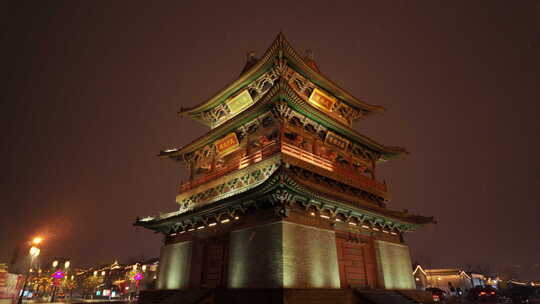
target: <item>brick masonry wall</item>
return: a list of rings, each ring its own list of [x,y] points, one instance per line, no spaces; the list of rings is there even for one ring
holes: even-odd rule
[[[189,283],[190,270],[192,251],[192,244],[189,240],[185,242],[176,243],[163,246],[161,250],[159,271],[157,283],[157,289],[174,289],[187,288]]]
[[[278,288],[282,286],[283,276],[282,226],[281,222],[277,222],[268,224],[232,231],[230,235],[229,253],[228,288]]]
[[[334,233],[335,232],[288,222],[282,221],[238,230],[231,232],[229,258],[228,287],[235,288],[340,288],[340,286]]]
[[[412,266],[408,247],[405,245],[385,241],[375,240],[375,251],[377,262],[379,287],[387,289],[414,289],[415,285],[412,273]]]
[[[340,284],[335,241],[335,233],[332,231],[298,224],[289,222],[283,222],[283,266],[284,280],[283,285],[287,288],[339,288]]]

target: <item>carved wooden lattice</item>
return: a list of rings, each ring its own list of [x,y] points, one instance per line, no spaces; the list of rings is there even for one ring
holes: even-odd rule
[[[301,75],[291,68],[289,66],[284,72],[284,77],[288,82],[291,87],[307,102],[308,102],[310,96],[314,89],[323,90]],[[333,106],[329,114],[350,126],[352,121],[353,120],[362,117],[363,113],[361,111],[350,106],[337,99]]]
[[[262,97],[270,90],[279,77],[279,67],[274,67],[251,83],[242,91],[247,90],[249,93],[254,103],[258,101]],[[237,95],[233,95],[222,103],[215,107],[202,113],[201,118],[214,128],[218,126],[226,121],[237,113],[232,112],[228,105],[227,101],[229,101]]]

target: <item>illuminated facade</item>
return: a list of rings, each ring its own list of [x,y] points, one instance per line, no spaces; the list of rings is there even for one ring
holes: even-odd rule
[[[455,291],[459,288],[462,292],[466,291],[477,285],[473,285],[473,280],[469,274],[460,269],[423,269],[419,264],[412,273],[415,279],[416,287],[419,289],[423,289],[433,287],[445,290],[449,295],[452,291],[450,287],[454,287]]]
[[[181,184],[176,199],[178,211],[137,219],[135,224],[166,235],[162,250],[158,280],[158,289],[190,289],[203,287],[252,288],[321,288],[340,289],[352,287],[378,289],[415,289],[408,248],[403,242],[403,234],[431,222],[430,218],[387,209],[389,198],[387,184],[377,179],[377,165],[407,152],[401,148],[384,146],[352,129],[353,121],[384,111],[382,107],[366,103],[352,96],[322,75],[310,55],[301,58],[281,33],[259,60],[250,54],[247,65],[238,79],[209,100],[195,107],[181,110],[181,114],[208,125],[211,130],[188,145],[162,151],[159,156],[184,164],[189,171],[189,180]]]

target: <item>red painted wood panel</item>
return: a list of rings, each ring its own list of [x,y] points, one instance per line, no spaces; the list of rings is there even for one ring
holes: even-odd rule
[[[205,239],[204,254],[203,256],[204,260],[202,270],[201,287],[213,288],[226,286],[226,267],[228,240],[226,239]]]
[[[341,286],[343,288],[355,287],[362,288],[375,288],[377,283],[376,280],[376,264],[372,239],[364,238],[357,238],[353,240],[340,237],[336,237],[336,246],[337,252]]]

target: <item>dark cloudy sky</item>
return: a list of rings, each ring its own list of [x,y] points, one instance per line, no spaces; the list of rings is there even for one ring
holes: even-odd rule
[[[357,123],[357,130],[385,144],[405,146],[411,155],[382,165],[380,174],[388,182],[393,198],[389,207],[434,216],[440,222],[411,234],[407,238],[414,258],[436,267],[488,265],[492,268],[512,268],[524,278],[540,278],[539,202],[540,176],[539,109],[540,2],[532,1],[250,1],[126,1],[10,1],[0,6],[0,39],[1,89],[0,262],[7,261],[16,245],[36,233],[48,234],[43,256],[69,256],[77,266],[136,256],[157,257],[162,237],[132,226],[135,217],[174,210],[177,186],[187,176],[181,165],[154,157],[161,148],[182,145],[206,131],[204,126],[176,115],[177,109],[202,102],[239,76],[247,51],[264,52],[281,29],[297,50],[313,49],[322,73],[358,97],[389,108],[386,113]]]

